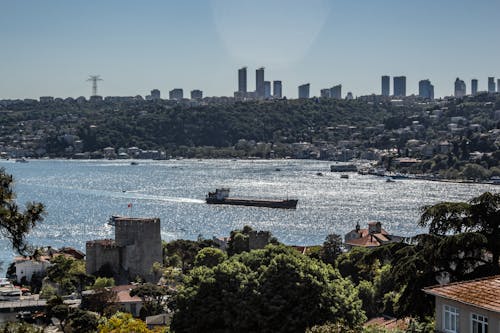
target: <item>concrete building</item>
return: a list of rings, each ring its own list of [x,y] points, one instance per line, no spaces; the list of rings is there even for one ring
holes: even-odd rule
[[[500,332],[500,303],[497,298],[500,294],[500,275],[468,281],[458,282],[440,286],[425,288],[424,292],[435,297],[435,325],[436,332],[464,333],[491,332]]]
[[[271,82],[269,81],[264,81],[264,98],[268,99],[271,98]]]
[[[336,99],[341,99],[342,97],[342,85],[340,84],[335,86],[331,88],[330,89],[330,97]]]
[[[423,80],[419,81],[419,97],[431,100],[435,99],[434,98],[434,87],[431,83],[429,79],[425,79],[427,80]]]
[[[264,98],[265,94],[264,79],[264,67],[262,67],[256,70],[256,92],[257,98]]]
[[[169,99],[172,100],[182,100],[183,98],[183,89],[179,88],[172,89],[174,90],[169,91]]]
[[[346,100],[353,100],[354,98],[352,92],[348,92],[346,96]]]
[[[238,70],[238,92],[244,95],[247,93],[247,67],[243,67]]]
[[[500,93],[500,79],[497,79],[497,92]]]
[[[382,96],[386,96],[386,97],[390,96],[390,76],[382,76],[381,81],[381,92]]]
[[[194,100],[201,100],[203,97],[203,92],[200,90],[192,90],[190,94],[191,95],[191,99]]]
[[[406,77],[404,76],[393,77],[393,82],[394,96],[397,97],[405,97],[406,95]]]
[[[460,78],[456,78],[454,85],[454,96],[457,98],[461,98],[465,96],[466,94],[466,86],[464,81],[459,79]]]
[[[488,77],[488,93],[495,93],[496,91],[495,82],[495,78],[493,77]]]
[[[158,89],[153,89],[153,91],[152,89],[150,93],[151,95],[151,100],[159,100],[160,98],[161,93],[160,92]]]
[[[308,83],[306,84],[300,85],[298,88],[298,98],[301,99],[308,99],[310,95],[310,84]]]
[[[471,82],[471,95],[477,95],[478,89],[478,80],[476,79],[472,79]]]
[[[282,81],[278,80],[274,80],[276,81],[273,81],[273,97],[279,99],[283,98],[282,97]]]
[[[37,260],[27,257],[16,257],[14,262],[16,273],[16,279],[17,283],[28,282],[30,282],[32,277],[35,273],[42,275],[46,272],[47,268],[51,266],[48,256],[42,256]]]
[[[86,273],[93,274],[106,266],[112,270],[116,280],[120,282],[126,282],[134,280],[138,276],[149,282],[155,282],[155,275],[152,271],[152,267],[155,262],[163,263],[160,230],[160,220],[157,218],[112,217],[109,223],[115,227],[115,240],[109,239],[89,241],[86,244]]]

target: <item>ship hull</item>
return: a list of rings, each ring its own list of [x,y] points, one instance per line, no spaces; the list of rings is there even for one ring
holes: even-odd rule
[[[263,207],[272,208],[291,209],[295,209],[297,204],[298,200],[258,200],[250,199],[228,198],[222,199],[210,198],[206,199],[207,204],[212,204],[235,205],[246,206]]]

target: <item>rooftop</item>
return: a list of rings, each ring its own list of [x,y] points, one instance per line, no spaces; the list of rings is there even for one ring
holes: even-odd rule
[[[493,312],[500,313],[500,298],[498,297],[500,294],[500,275],[475,280],[452,283],[447,285],[430,287],[424,289],[425,293],[432,295],[455,301],[487,310]]]

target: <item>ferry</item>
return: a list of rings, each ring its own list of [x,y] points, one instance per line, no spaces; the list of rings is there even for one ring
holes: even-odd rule
[[[231,198],[229,198],[230,188],[220,188],[215,190],[215,192],[209,192],[206,198],[206,204],[216,204],[235,205],[250,206],[261,207],[274,208],[291,209],[295,209],[297,205],[298,200],[294,199],[279,200],[257,199]]]

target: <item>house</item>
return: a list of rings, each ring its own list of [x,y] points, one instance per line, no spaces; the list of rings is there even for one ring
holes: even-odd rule
[[[477,332],[485,333],[490,332],[500,332],[500,275],[490,277],[426,288],[423,291],[428,294],[435,296],[436,332],[460,333]]]
[[[148,329],[153,330],[156,328],[161,328],[170,325],[171,320],[174,314],[170,313],[162,313],[162,314],[151,316],[147,316],[145,319],[146,324],[148,328]]]
[[[19,256],[15,258],[14,264],[16,273],[16,281],[20,284],[24,282],[30,282],[34,273],[42,275],[46,273],[47,268],[51,266],[50,257],[46,256],[42,256],[36,260],[30,257]]]
[[[379,246],[387,243],[396,242],[400,242],[404,239],[399,236],[391,235],[385,230],[382,228],[382,224],[379,222],[368,222],[368,229],[361,229],[359,224],[355,225],[357,227],[345,235],[344,245],[348,249],[357,246],[370,248]]]
[[[111,289],[116,293],[116,299],[114,303],[121,311],[131,313],[135,317],[139,317],[140,313],[140,309],[142,308],[143,303],[141,298],[137,296],[131,296],[130,293],[136,286],[134,285],[119,285],[121,286],[116,286]]]

